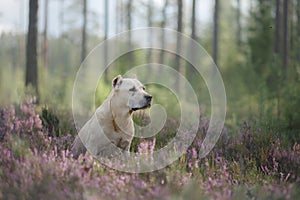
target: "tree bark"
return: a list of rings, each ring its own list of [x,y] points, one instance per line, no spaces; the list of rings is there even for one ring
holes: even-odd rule
[[[193,0],[192,5],[192,11],[191,26],[191,35],[192,39],[196,40],[196,25],[195,27],[196,23],[196,0]]]
[[[275,25],[275,30],[274,47],[274,53],[277,54],[281,53],[282,45],[282,36],[281,32],[282,28],[282,0],[276,0],[276,8]]]
[[[30,0],[29,3],[29,22],[27,38],[26,53],[26,72],[25,85],[27,86],[32,85],[38,98],[39,94],[38,89],[38,78],[37,57],[37,31],[38,31],[37,27],[38,1],[39,0]]]
[[[297,0],[297,34],[299,37],[300,39],[300,0]]]
[[[283,11],[283,27],[284,25],[283,32],[284,30],[283,37],[283,67],[284,73],[286,76],[287,67],[288,69],[289,53],[289,0],[284,0]]]
[[[177,30],[180,34],[182,31],[182,14],[183,16],[182,9],[182,0],[177,0],[177,4],[178,12],[177,10],[178,15],[177,22]],[[177,39],[176,52],[179,53],[181,49],[181,37],[177,37]],[[176,61],[175,66],[176,70],[180,71],[180,56],[176,55]]]
[[[122,0],[120,0],[120,4],[119,2],[120,8],[119,6],[120,14],[120,31],[123,31],[124,29],[125,21],[123,15],[125,13],[124,8],[125,5],[124,5]]]
[[[131,30],[132,26],[132,19],[131,15],[132,9],[132,0],[128,0],[127,5],[127,29],[130,30]],[[130,40],[131,42],[131,37]]]
[[[43,41],[43,64],[45,69],[49,68],[48,67],[48,5],[49,1],[47,0],[45,0],[44,9],[44,24]]]
[[[297,41],[298,39],[297,44],[297,48],[300,48],[300,0],[297,0],[297,39],[298,37]],[[299,63],[300,61],[300,57],[299,53],[298,53],[296,58]]]
[[[127,5],[127,30],[129,31],[128,34],[128,38],[127,42],[128,44],[128,49],[131,49],[132,47],[132,37],[131,33],[132,25],[132,15],[131,17],[132,9],[132,0],[128,0]],[[133,52],[129,52],[128,55],[128,62],[127,62],[129,66],[132,66],[134,63],[134,59]]]
[[[177,26],[177,30],[180,34],[182,32],[183,28],[182,20],[183,16],[183,4],[182,0],[177,0],[178,12]],[[177,55],[176,56],[175,69],[183,76],[185,76],[185,68],[181,63],[181,59],[179,55]],[[179,54],[181,51],[182,46],[181,41],[182,43],[180,35],[178,34],[177,38],[176,53]],[[184,96],[183,92],[184,92],[182,87],[182,83],[181,83],[180,79],[176,81],[176,83],[175,87],[177,87],[178,91]]]
[[[237,17],[236,15],[237,19],[236,18],[237,22],[237,43],[238,47],[241,47],[242,40],[241,37],[241,2],[240,0],[236,0],[237,2]]]
[[[219,34],[218,36],[219,32],[219,0],[215,0],[214,17],[214,25],[213,42],[213,59],[216,65],[217,67],[218,65],[218,50],[219,46],[218,44]]]
[[[191,25],[191,37],[193,40],[197,40],[196,35],[196,0],[193,0],[192,3],[192,8]],[[195,43],[191,40],[188,50],[190,55],[191,55],[191,59],[194,63],[197,55],[196,54],[196,53],[193,49],[193,43]],[[192,64],[187,64],[186,71],[185,73],[189,76],[192,71],[191,69],[194,67]]]
[[[147,19],[148,27],[152,27],[153,26],[152,21],[152,4],[153,4],[152,0],[148,0],[147,11],[148,9],[148,14]],[[150,63],[151,61],[152,54],[152,50],[150,49],[148,49],[147,52],[147,58],[146,56],[147,63]],[[148,40],[150,45],[151,45],[153,41],[152,40],[152,33],[151,30],[148,36]]]
[[[165,45],[165,32],[163,29],[161,37],[162,49],[160,55],[159,63],[164,64],[165,60],[164,62],[165,55],[164,51]],[[164,6],[162,10],[162,20],[161,27],[164,28],[165,28],[167,21],[167,19],[166,10],[168,6],[169,0],[165,0]]]
[[[82,15],[83,19],[82,30],[81,52],[81,61],[82,63],[85,58],[86,56],[86,48],[87,38],[86,34],[87,24],[87,0],[83,0],[83,6]]]
[[[60,9],[60,12],[58,18],[61,23],[60,24],[60,35],[61,37],[64,36],[65,32],[64,34],[64,10],[65,12],[64,6],[65,0],[60,0],[60,7],[59,5]]]
[[[122,3],[118,1],[118,0],[116,0],[116,3],[115,7],[116,5],[115,10],[116,8],[115,16],[116,20],[115,31],[116,34],[120,32],[119,29],[120,19],[123,18],[119,16],[121,16],[121,8],[120,10],[121,5],[119,4]]]
[[[108,5],[108,0],[105,0],[104,12],[105,14],[105,29],[104,27],[105,31],[104,40],[106,41],[108,37],[108,32],[109,26],[108,21],[109,23]],[[108,66],[108,47],[106,43],[105,44],[104,58],[105,68],[106,66],[107,64]],[[104,72],[104,79],[106,83],[109,83],[108,76],[108,67]]]

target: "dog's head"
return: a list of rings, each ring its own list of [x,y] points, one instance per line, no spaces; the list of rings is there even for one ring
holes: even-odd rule
[[[123,79],[121,75],[118,75],[118,76],[114,78],[112,82],[113,92],[113,96],[114,100],[119,107],[127,107],[130,111],[134,111],[150,107],[151,105],[152,96],[145,91],[145,87],[141,82],[136,79],[128,78],[124,78]]]

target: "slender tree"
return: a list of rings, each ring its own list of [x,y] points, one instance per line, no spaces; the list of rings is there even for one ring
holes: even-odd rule
[[[177,30],[180,34],[181,33],[183,28],[182,25],[182,19],[183,13],[182,9],[183,7],[182,0],[177,0],[177,6],[178,12],[177,10],[178,15],[177,22]],[[179,34],[178,33],[177,42],[176,51],[179,52],[180,52],[181,48],[181,38]],[[180,70],[180,57],[178,56],[176,56],[176,62],[175,66],[178,71]]]
[[[237,43],[238,47],[241,47],[241,2],[240,0],[236,0],[237,4],[237,13],[236,17],[237,29]]]
[[[119,16],[121,16],[121,8],[119,0],[116,0],[115,9],[116,10],[115,15],[116,23],[115,28],[115,32],[116,34],[119,33],[120,29],[120,19],[123,18]]]
[[[283,37],[283,69],[285,73],[288,67],[289,55],[289,0],[284,0],[283,9],[283,32],[284,30]]]
[[[274,45],[274,53],[277,54],[281,53],[282,45],[282,33],[281,35],[282,29],[282,0],[276,0],[276,7],[275,24],[275,28]]]
[[[108,33],[109,25],[108,21],[109,23],[109,16],[108,12],[109,6],[109,1],[107,0],[105,0],[104,12],[105,14],[105,28],[104,26],[105,32],[104,39],[106,40],[108,37]]]
[[[219,0],[215,0],[214,15],[214,24],[213,41],[213,59],[216,65],[218,66],[218,47],[219,49],[218,41],[219,37],[218,39],[219,33]]]
[[[191,25],[191,38],[194,40],[196,40],[196,0],[193,0],[192,3],[192,8]],[[193,51],[193,43],[192,40],[190,46],[188,50],[189,50],[189,54],[191,55],[191,59],[193,62],[196,57],[196,53],[197,52]],[[191,68],[193,68],[193,65],[189,64],[187,64],[188,67],[186,69],[186,73],[189,75],[191,71]]]
[[[31,85],[34,89],[37,96],[37,98],[39,94],[38,91],[38,78],[37,57],[37,31],[38,31],[37,27],[37,23],[38,17],[37,19],[38,9],[38,0],[30,0],[29,3],[29,21],[27,38],[26,53],[26,71],[25,84],[26,86]]]
[[[192,3],[192,10],[191,25],[191,35],[192,39],[194,39],[195,41],[196,37],[196,0],[193,0]]]
[[[297,0],[297,28],[298,26],[297,30],[297,34],[299,37],[300,39],[300,0]]]
[[[47,0],[45,0],[44,7],[44,24],[43,41],[43,62],[44,68],[48,69],[48,5],[49,1]]]
[[[82,33],[81,50],[81,62],[85,59],[86,55],[86,51],[87,37],[86,31],[87,27],[87,0],[83,0],[83,6],[82,15],[83,19],[82,28]]]
[[[128,48],[131,49],[132,45],[132,38],[131,31],[130,31],[132,28],[132,0],[128,0],[126,7],[127,7],[127,30],[129,31],[128,33],[128,37],[127,41],[128,45]],[[128,65],[131,66],[133,65],[134,61],[134,57],[131,51],[128,55]]]
[[[282,9],[282,0],[276,0],[275,17],[275,25],[274,38],[273,45],[274,47],[273,52],[275,55],[274,59],[275,58],[281,58],[282,56],[282,14],[283,16]],[[277,104],[277,118],[280,118],[281,112],[281,91],[280,84],[276,92]]]
[[[108,37],[108,33],[109,25],[108,23],[109,19],[108,8],[109,4],[108,0],[105,0],[104,12],[105,14],[105,29],[104,27],[105,31],[104,40],[106,41]],[[105,60],[104,61],[105,65],[109,64],[107,63],[108,51],[108,47],[106,43],[105,44],[105,50],[104,55],[105,53],[104,58]],[[109,83],[108,77],[108,73],[107,68],[104,73],[104,79],[106,83]]]
[[[132,15],[131,17],[132,11],[132,0],[128,0],[126,7],[127,5],[127,29],[130,30],[132,29]]]
[[[153,25],[152,19],[153,13],[153,7],[152,9],[153,5],[153,0],[148,0],[147,9],[148,10],[147,13],[148,17],[147,15],[147,22],[149,27],[152,27]]]
[[[297,32],[296,34],[298,39],[297,43],[297,47],[300,48],[300,0],[297,0],[297,12],[296,10],[297,14]],[[297,61],[300,62],[300,57],[299,52],[296,57]]]
[[[183,28],[183,22],[182,24],[183,18],[183,4],[182,0],[177,0],[177,6],[178,12],[177,10],[178,15],[177,22],[177,31],[180,33],[182,32]],[[184,76],[185,76],[185,68],[181,63],[181,59],[179,55],[176,55],[175,64],[175,69],[180,72],[181,75]],[[180,43],[182,43],[181,39],[180,34],[178,34],[177,35],[177,41],[176,50],[177,54],[181,52],[182,44]],[[180,80],[180,78],[176,83],[175,87],[177,87],[177,88],[182,95],[184,91],[183,92],[182,84]]]
[[[280,59],[281,58],[282,50],[282,0],[276,0],[275,17],[275,28],[274,37],[274,41],[273,43],[274,47],[273,51],[277,58],[277,55]],[[276,93],[277,103],[277,117],[279,120],[281,113],[281,96],[280,92],[281,92],[280,84],[277,85],[279,86]],[[278,80],[281,81],[281,80],[282,79]]]
[[[119,0],[119,4],[118,2],[119,6],[120,20],[119,27],[120,25],[120,31],[123,31],[124,29],[125,22],[126,18],[124,16],[125,11],[124,10],[124,4],[122,0]]]
[[[167,21],[167,16],[166,12],[169,2],[168,0],[165,0],[164,5],[162,11],[162,20],[161,27],[164,28],[165,28]],[[161,37],[162,49],[160,54],[160,58],[159,61],[162,65],[164,63],[165,53],[164,55],[164,50],[163,50],[165,47],[165,33],[163,29]]]
[[[148,27],[152,27],[153,26],[152,19],[153,11],[153,7],[152,9],[153,2],[152,0],[148,0],[147,11],[148,9],[147,13],[148,17],[147,15],[147,21]],[[147,57],[146,59],[149,64],[151,61],[152,51],[151,49],[148,49],[147,53]],[[148,40],[150,45],[151,45],[153,41],[152,40],[152,35],[151,30],[148,36]]]
[[[65,0],[60,0],[60,6],[59,4],[60,8],[60,12],[58,17],[60,22],[61,22],[60,25],[60,33],[62,37],[64,33],[64,18],[65,18],[64,14],[65,10],[64,6],[65,4]]]

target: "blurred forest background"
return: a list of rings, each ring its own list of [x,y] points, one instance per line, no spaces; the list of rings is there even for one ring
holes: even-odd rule
[[[2,0],[0,6],[0,199],[162,199],[300,199],[300,28],[300,0],[110,0]],[[72,98],[73,84],[78,70],[83,60],[95,46],[121,32],[142,27],[161,27],[176,30],[196,40],[205,48],[219,68],[225,85],[227,98],[227,114],[225,124],[218,142],[206,157],[200,157],[203,141],[206,136],[210,121],[210,98],[204,81],[196,75],[190,64],[170,53],[157,50],[136,51],[124,55],[114,61],[99,83],[95,96],[95,104],[99,105],[111,89],[111,81],[114,76],[125,73],[133,67],[146,63],[162,63],[179,71],[187,77],[197,94],[202,113],[196,137],[185,153],[177,160],[163,169],[151,173],[139,174],[123,173],[109,168],[88,154],[75,159],[69,150],[76,134],[72,112]],[[168,119],[158,134],[151,138],[134,138],[130,151],[139,154],[153,155],[154,151],[161,149],[172,140],[177,133],[179,124],[175,118],[178,106],[175,96],[170,90],[162,89],[156,90],[150,86],[146,89],[153,95],[155,103],[162,102],[167,111]],[[145,125],[150,121],[143,114],[134,116],[134,121]],[[147,42],[159,41],[163,44],[168,38],[162,34],[159,38],[148,36]],[[124,45],[137,46],[133,37]],[[142,166],[146,164],[137,160],[133,165]],[[173,46],[180,48],[176,40]]]
[[[300,70],[300,0],[241,0],[219,1],[192,0],[188,1],[178,0],[145,0],[141,1],[127,0],[102,1],[88,0],[42,0],[18,1],[14,0],[11,4],[20,6],[14,8],[18,20],[7,28],[5,18],[5,7],[1,7],[0,22],[1,26],[0,47],[0,101],[2,105],[12,102],[19,103],[28,92],[37,95],[40,103],[54,106],[67,110],[71,109],[71,98],[73,83],[80,64],[89,52],[98,44],[104,40],[118,33],[135,28],[151,26],[175,29],[191,37],[203,45],[218,66],[224,81],[228,98],[227,119],[227,125],[234,126],[243,120],[253,118],[259,121],[271,120],[289,129],[300,129],[300,86],[299,82]],[[113,74],[121,73],[139,63],[139,57],[134,54],[129,54],[116,62],[122,67],[117,69]],[[163,63],[174,67],[162,52],[153,55],[149,52],[148,57],[152,62]],[[209,104],[210,100],[208,94],[198,98],[201,104]],[[109,91],[111,76],[106,73],[106,84],[102,90]],[[190,71],[186,70],[186,77]],[[187,63],[184,67],[188,68]]]

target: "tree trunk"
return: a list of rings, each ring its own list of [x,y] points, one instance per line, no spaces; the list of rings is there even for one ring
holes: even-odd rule
[[[124,5],[122,0],[120,0],[119,6],[121,7],[119,7],[120,11],[120,31],[124,31],[125,20],[124,19],[123,14],[125,13],[124,9]]]
[[[119,16],[121,16],[121,11],[120,6],[121,8],[120,3],[122,2],[120,2],[117,0],[116,0],[115,9],[116,10],[115,15],[116,20],[115,25],[115,32],[117,35],[120,31],[119,29],[120,19],[123,18]]]
[[[43,41],[43,64],[45,69],[49,68],[48,67],[48,5],[49,1],[47,0],[45,0],[44,9],[44,24]]]
[[[237,22],[237,43],[238,47],[241,47],[241,40],[242,42],[241,35],[241,2],[240,0],[236,0],[237,2],[237,17],[236,15],[237,19],[236,18]]]
[[[147,6],[148,14],[147,19],[148,27],[152,27],[153,26],[152,21],[152,4],[153,4],[152,0],[148,0],[148,4]],[[148,64],[149,62],[150,64],[152,55],[152,51],[150,48],[149,50],[148,48],[147,53],[146,60]],[[150,30],[150,34],[149,32],[148,37],[149,45],[151,45],[153,41],[152,40],[152,33]]]
[[[298,37],[297,41],[298,39],[297,44],[297,48],[300,48],[300,0],[297,0],[297,27],[296,25],[297,29],[297,39]],[[296,58],[299,63],[300,61],[300,54],[298,53]]]
[[[191,35],[192,39],[196,40],[196,25],[195,27],[196,23],[196,0],[193,0],[192,5],[192,11],[191,26]]]
[[[38,0],[30,0],[29,3],[29,22],[27,38],[26,55],[26,73],[25,84],[26,86],[31,85],[32,85],[38,98],[39,93],[38,92],[38,78],[37,57],[37,24],[38,4]]]
[[[132,11],[132,0],[128,0],[127,5],[127,30],[131,30],[132,28],[132,23],[131,25],[132,21],[131,13]],[[128,39],[130,39],[129,41],[131,42],[131,38]]]
[[[253,1],[255,0],[248,0],[250,1],[249,5],[250,4],[249,8],[250,6],[249,10],[251,14],[252,13],[254,9],[254,7],[253,3],[254,5]]]
[[[108,21],[109,23],[108,5],[108,0],[105,0],[104,12],[105,14],[105,31],[104,40],[106,41],[108,37],[108,32],[109,26]],[[107,64],[108,66],[108,47],[106,43],[105,42],[104,58],[105,68],[106,66]],[[109,83],[108,76],[108,67],[104,72],[104,79],[106,83]]]
[[[182,32],[183,28],[182,20],[183,16],[183,4],[182,0],[177,0],[178,12],[177,26],[177,30],[180,34]],[[181,59],[179,55],[176,55],[175,69],[183,76],[185,76],[185,69],[183,65],[181,63]],[[176,49],[177,54],[179,54],[181,51],[182,46],[181,41],[182,43],[181,38],[178,33]],[[176,83],[175,88],[176,86],[181,95],[183,91],[182,84],[179,79]]]
[[[300,0],[297,0],[297,28],[298,26],[297,30],[297,34],[300,39]]]
[[[213,42],[213,59],[216,65],[218,66],[218,42],[219,26],[219,0],[215,0],[214,17],[214,25]]]
[[[283,65],[284,75],[286,75],[287,70],[288,66],[289,56],[289,0],[284,0],[283,11],[283,32],[284,30],[283,37]]]
[[[183,15],[182,10],[182,0],[177,0],[178,11],[177,26],[177,30],[180,34],[182,31],[182,13]],[[180,71],[180,56],[176,55],[176,61],[175,66],[176,70]],[[177,41],[176,52],[179,53],[181,49],[181,38],[179,37],[177,37]]]
[[[275,30],[274,47],[274,53],[277,54],[281,53],[282,45],[282,36],[281,32],[282,28],[282,20],[281,22],[282,16],[282,0],[276,0],[276,8],[275,25]]]
[[[276,0],[276,6],[275,23],[275,27],[274,44],[274,48],[273,53],[278,56],[275,56],[281,58],[282,48],[282,8],[282,0]],[[281,113],[281,78],[280,80],[280,84],[278,84],[278,88],[276,93],[277,97],[277,119],[280,119]],[[277,59],[276,60],[277,62]]]
[[[128,34],[128,39],[127,41],[128,45],[128,49],[131,49],[132,47],[132,37],[131,33],[132,25],[132,15],[131,17],[132,9],[132,0],[128,0],[127,5],[127,30],[129,31]],[[128,55],[128,62],[127,62],[129,67],[133,66],[134,62],[134,59],[133,52],[129,52]]]
[[[165,54],[164,55],[165,42],[165,32],[163,29],[161,37],[162,49],[160,55],[160,59],[159,63],[164,64],[165,60],[164,62]],[[162,10],[162,22],[161,27],[164,28],[165,28],[167,20],[166,10],[168,6],[169,1],[167,0],[165,0],[164,6]]]
[[[59,4],[60,9],[60,13],[58,17],[60,22],[61,22],[60,25],[60,36],[62,37],[64,34],[64,14],[65,10],[64,6],[65,0],[60,0],[60,6]]]
[[[108,10],[109,4],[108,0],[105,0],[104,12],[105,14],[105,32],[104,39],[106,40],[108,36],[108,32],[109,26],[108,21],[109,23],[109,17]]]
[[[82,35],[81,52],[81,61],[82,63],[86,56],[86,46],[87,40],[86,36],[87,20],[87,0],[83,0],[83,6],[82,15],[83,19],[82,30]]]
[[[192,8],[191,25],[191,37],[193,40],[197,40],[196,35],[196,0],[193,0],[192,3]],[[196,53],[193,49],[193,42],[191,39],[191,43],[188,50],[190,55],[191,55],[191,60],[195,62],[196,54]],[[186,69],[186,74],[189,76],[192,71],[193,65],[189,63],[188,62]]]

